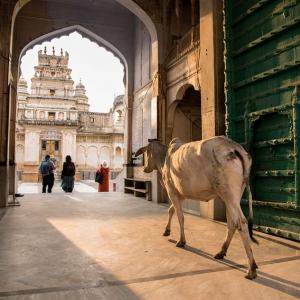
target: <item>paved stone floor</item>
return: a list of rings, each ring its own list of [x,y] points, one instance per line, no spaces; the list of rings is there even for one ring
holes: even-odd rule
[[[294,242],[258,233],[259,246],[253,245],[255,256],[259,266],[258,277],[255,281],[244,279],[246,259],[240,238],[236,233],[225,261],[216,261],[212,256],[219,250],[226,232],[226,225],[186,214],[186,229],[187,245],[185,249],[175,248],[175,241],[178,237],[178,221],[174,218],[172,235],[168,238],[161,236],[167,217],[167,208],[132,196],[116,193],[85,193],[75,192],[69,195],[58,191],[52,194],[26,194],[21,200],[21,206],[7,209],[0,222],[0,299],[23,299],[27,300],[52,299],[177,299],[295,299],[300,297],[300,245]]]

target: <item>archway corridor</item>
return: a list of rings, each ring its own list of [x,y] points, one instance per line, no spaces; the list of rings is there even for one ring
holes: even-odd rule
[[[184,5],[180,6],[180,1],[109,0],[90,1],[68,0],[63,1],[49,0],[11,0],[3,3],[3,24],[1,38],[2,51],[1,62],[3,79],[0,87],[3,98],[0,120],[1,124],[0,175],[4,180],[0,184],[0,207],[6,207],[17,191],[16,182],[16,115],[17,81],[20,76],[19,62],[26,51],[36,45],[60,36],[66,36],[75,31],[113,53],[124,66],[125,72],[124,80],[125,88],[125,144],[121,154],[124,159],[124,178],[140,178],[151,183],[151,199],[156,202],[168,202],[167,198],[162,192],[157,173],[148,175],[143,172],[143,166],[133,159],[133,153],[139,148],[145,145],[149,139],[157,138],[166,144],[169,142],[168,111],[178,99],[176,97],[182,86],[194,86],[198,92],[197,97],[206,100],[201,102],[201,121],[206,126],[196,126],[195,137],[210,137],[225,130],[223,124],[216,116],[224,116],[224,98],[217,90],[211,91],[210,85],[215,75],[201,77],[200,71],[207,72],[213,69],[214,58],[205,56],[201,55],[201,49],[221,50],[215,47],[214,37],[201,40],[200,35],[201,30],[200,19],[211,14],[220,19],[214,5],[196,0],[184,0]],[[213,211],[216,204],[212,207],[202,210],[201,214],[215,219],[215,215],[224,216],[224,211],[217,215]],[[36,170],[36,160],[28,157],[27,164]],[[117,157],[121,155],[118,146],[114,149]],[[214,24],[212,20],[206,18],[209,27]],[[212,107],[216,107],[218,113],[212,112]],[[85,152],[80,148],[82,158]],[[215,89],[221,90],[222,84]],[[201,41],[205,44],[200,47]],[[201,61],[202,56],[206,59]],[[20,145],[18,150],[22,150]]]
[[[247,261],[239,236],[235,235],[226,259],[222,261],[215,260],[213,256],[219,249],[226,230],[226,225],[190,215],[186,215],[186,234],[188,243],[185,249],[174,247],[180,231],[178,224],[174,219],[170,238],[163,237],[162,234],[167,217],[167,208],[148,201],[143,201],[130,195],[113,193],[76,193],[70,194],[30,194],[21,199],[22,209],[13,207],[0,216],[0,299],[26,300],[31,299],[41,300],[48,299],[177,299],[232,299],[236,298],[245,299],[251,298],[258,299],[263,295],[264,299],[296,299],[299,294],[299,246],[296,242],[286,241],[263,234],[257,234],[261,246],[253,247],[259,267],[258,278],[254,281],[245,280]],[[242,285],[243,294],[239,291]]]
[[[16,170],[16,163],[20,156],[24,158],[23,168],[21,177],[26,178],[25,181],[36,181],[38,164],[41,155],[34,155],[38,148],[49,152],[44,140],[39,141],[34,137],[35,131],[23,134],[16,134],[16,88],[17,80],[20,76],[20,62],[24,54],[34,46],[61,36],[67,36],[76,30],[84,37],[113,53],[124,66],[124,77],[125,93],[123,102],[125,107],[123,112],[114,104],[116,112],[112,117],[117,124],[121,119],[125,126],[125,146],[118,141],[113,144],[112,149],[104,150],[105,144],[96,148],[92,145],[87,145],[83,151],[80,146],[76,147],[81,151],[76,163],[83,167],[84,173],[81,177],[87,177],[87,164],[98,166],[103,161],[107,161],[112,166],[112,156],[116,156],[116,161],[120,165],[115,174],[121,171],[123,162],[131,166],[132,138],[133,134],[132,129],[133,102],[134,98],[142,97],[139,102],[156,102],[158,95],[153,92],[155,83],[153,77],[157,77],[158,63],[158,40],[155,26],[150,17],[133,1],[108,1],[104,0],[97,3],[89,3],[83,4],[79,1],[64,2],[46,1],[18,1],[14,8],[11,23],[11,41],[10,50],[12,58],[9,68],[11,88],[9,114],[10,112],[9,142],[5,147],[9,154],[9,181],[3,190],[4,195],[2,199],[4,206],[9,202],[5,195],[9,189],[8,194],[14,198],[17,188],[14,174]],[[67,154],[74,154],[74,147],[69,143],[75,134],[71,133],[67,140],[60,141],[58,136],[55,142],[55,149],[60,149]],[[153,123],[146,131],[152,131],[142,138],[157,137],[157,124]],[[154,106],[153,109],[147,111],[146,118],[154,118],[158,114]],[[41,114],[45,112],[33,111],[33,115],[37,114],[37,118],[43,118]],[[28,146],[17,143],[18,138],[24,139]],[[56,161],[61,161],[62,157],[54,151]],[[93,179],[94,175],[90,171],[87,179]],[[50,95],[55,97],[55,91],[50,89]],[[96,119],[92,117],[92,123],[96,124]],[[85,9],[85,14],[80,13],[81,9]],[[147,88],[146,96],[141,96]],[[54,133],[48,129],[48,135]],[[92,127],[96,130],[96,126],[88,124]],[[40,89],[39,82],[36,88]],[[55,120],[58,118],[55,111]],[[110,154],[104,155],[108,150]],[[113,15],[119,18],[113,19]],[[65,116],[61,115],[62,121]],[[46,112],[47,116],[51,112]]]

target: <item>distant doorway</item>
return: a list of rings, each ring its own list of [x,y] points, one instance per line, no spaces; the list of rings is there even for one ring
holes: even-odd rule
[[[48,154],[55,163],[56,166],[60,169],[61,169],[61,163],[62,165],[61,158],[61,142],[58,140],[41,140],[41,150],[40,161]]]

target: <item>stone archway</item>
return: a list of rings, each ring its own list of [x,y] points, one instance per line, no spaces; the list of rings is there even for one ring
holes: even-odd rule
[[[139,19],[143,22],[149,32],[151,37],[152,47],[151,51],[152,53],[152,59],[151,64],[153,77],[158,71],[158,66],[160,59],[158,44],[158,38],[157,29],[153,21],[147,13],[136,3],[132,0],[114,0],[119,4],[127,9],[135,15]],[[107,40],[101,38],[97,35],[94,36],[94,33],[86,29],[80,25],[74,25],[74,27],[78,27],[74,30],[70,25],[71,32],[77,30],[84,35],[86,32],[88,37],[96,39],[95,41],[101,42],[101,46],[107,47],[111,51],[121,58],[124,55],[120,55],[120,51],[116,48],[111,45]],[[10,47],[10,53],[13,54],[13,43],[15,23],[17,17],[19,13],[25,5],[33,0],[18,0],[14,8],[13,13],[11,26]],[[68,30],[67,26],[59,30]],[[39,42],[35,41],[34,45]],[[122,60],[124,64],[125,64],[125,60]],[[27,47],[30,47],[29,43]]]
[[[176,100],[172,102],[168,109],[167,126],[167,142],[170,142],[172,138],[178,137],[184,142],[188,142],[201,139],[202,135],[201,112],[201,107],[200,92],[194,89],[193,85],[188,83],[179,88],[176,94]]]
[[[76,31],[81,34],[84,38],[88,38],[91,41],[96,43],[101,47],[105,48],[108,51],[112,53],[119,59],[125,70],[125,74],[124,79],[126,89],[126,85],[128,81],[128,64],[126,59],[124,55],[113,45],[109,42],[104,39],[100,36],[89,30],[81,25],[76,24],[71,26],[66,27],[44,34],[28,43],[22,50],[19,56],[18,62],[18,66],[20,66],[21,60],[28,50],[32,49],[33,47],[46,41],[50,41],[56,38],[60,37],[67,36]],[[20,72],[18,69],[18,75]]]
[[[201,101],[200,92],[194,89],[193,85],[189,84],[185,84],[177,91],[176,100],[172,104],[169,110],[168,120],[169,136],[170,140],[174,138],[179,138],[185,143],[194,141],[201,140],[202,136],[201,107]],[[200,214],[200,205],[198,201],[190,200],[188,199],[183,202],[183,206],[184,210],[198,215]]]
[[[8,107],[7,112],[7,116],[3,115],[3,119],[2,123],[6,126],[3,130],[7,132],[7,140],[3,141],[1,148],[3,150],[2,160],[7,162],[1,171],[6,174],[14,174],[15,148],[15,126],[16,120],[15,116],[16,106],[16,93],[17,79],[19,74],[18,69],[18,64],[21,50],[30,42],[41,36],[50,32],[50,30],[44,31],[42,27],[32,25],[32,29],[37,31],[30,36],[31,40],[15,49],[14,35],[16,31],[16,21],[18,16],[26,5],[35,0],[21,0],[12,2],[16,3],[13,10],[13,3],[8,17],[6,35],[3,39],[8,44],[4,51],[11,58],[4,64],[4,78],[6,74],[9,82],[6,101]],[[153,13],[148,14],[150,10],[146,13],[140,6],[137,1],[127,0],[117,0],[113,3],[117,3],[133,13],[145,26],[149,32],[151,37],[151,64],[152,92],[151,90],[152,100],[151,109],[155,112],[151,118],[156,119],[157,111],[157,101],[160,93],[158,75],[160,57],[158,45],[157,27],[160,22],[155,18]],[[126,125],[126,131],[129,144],[125,146],[125,162],[127,163],[129,158],[131,158],[132,143],[131,139],[132,133],[131,122]],[[132,86],[128,87],[127,104],[128,111],[127,116],[131,121],[132,118],[132,106],[134,95]],[[51,31],[58,30],[67,27],[65,23],[69,22],[63,18],[58,22],[60,24],[49,23],[49,28],[52,27]],[[151,128],[151,137],[157,137],[157,124]],[[3,193],[5,200],[3,203],[7,203],[7,192],[8,180],[4,184],[5,188]],[[14,194],[14,181],[11,177],[9,186],[13,186],[9,193]],[[63,1],[59,2],[52,2],[51,6],[56,5],[60,5]],[[35,10],[32,10],[31,16],[34,18]],[[126,83],[130,82],[134,78],[130,77]],[[74,1],[78,4],[83,5],[80,1]],[[55,15],[48,14],[49,19]],[[8,167],[8,161],[11,161],[9,169]],[[73,21],[68,25],[74,26]],[[39,4],[43,2],[38,1],[34,1]],[[87,29],[95,33],[93,29]],[[5,155],[6,151],[8,154],[6,159]],[[53,6],[51,13],[54,13]],[[131,66],[135,65],[131,61]],[[80,21],[76,24],[82,24]],[[3,86],[7,85],[5,81]],[[22,36],[21,32],[18,37]],[[61,28],[57,28],[58,24]],[[39,31],[39,35],[35,34]],[[130,74],[128,70],[128,78]],[[47,1],[43,1],[45,4]]]

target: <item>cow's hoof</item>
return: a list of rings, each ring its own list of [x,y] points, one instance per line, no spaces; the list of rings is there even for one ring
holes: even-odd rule
[[[185,242],[179,241],[176,243],[176,247],[183,248],[185,247],[186,243],[187,242],[183,241]]]
[[[256,278],[257,277],[257,273],[256,270],[258,267],[254,261],[250,269],[248,269],[248,272],[246,276],[244,277],[251,280]]]
[[[257,276],[257,275],[256,271],[252,272],[254,271],[250,272],[248,272],[248,274],[244,277],[247,279],[252,280],[256,278]]]
[[[163,236],[170,236],[171,231],[169,230],[171,229],[165,229],[165,233],[164,231]]]
[[[216,259],[222,259],[227,255],[225,253],[221,252],[217,253],[214,257]]]

